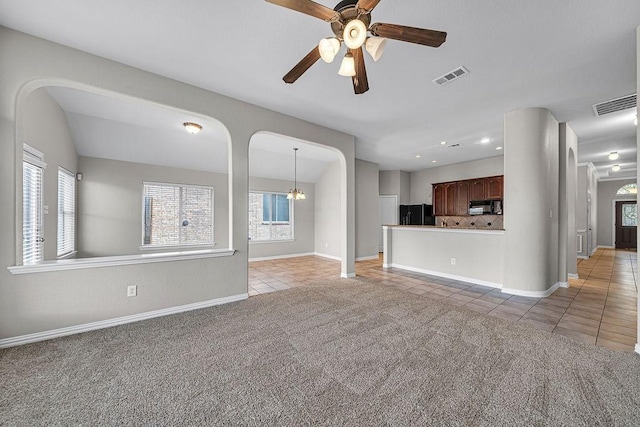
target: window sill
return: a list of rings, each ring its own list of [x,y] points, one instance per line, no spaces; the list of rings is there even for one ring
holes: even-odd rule
[[[126,265],[188,260],[231,256],[235,254],[235,249],[214,249],[168,252],[134,255],[69,259],[65,260],[47,261],[37,264],[29,265],[11,266],[7,269],[13,274],[25,274],[91,268],[121,266]]]
[[[260,240],[254,241],[256,240],[250,240],[248,241],[250,245],[257,244],[279,243],[290,243],[295,241],[295,239],[285,239],[281,240]]]
[[[188,251],[196,249],[198,250],[203,249],[207,249],[211,250],[215,247],[215,242],[211,243],[204,244],[184,245],[159,245],[155,246],[149,245],[142,245],[138,248],[142,251],[165,251],[169,250],[174,251]]]

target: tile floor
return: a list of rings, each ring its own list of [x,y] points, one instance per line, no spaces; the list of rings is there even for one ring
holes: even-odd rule
[[[445,301],[451,304],[562,335],[588,343],[619,350],[633,350],[637,340],[637,292],[635,281],[637,270],[636,252],[610,249],[599,249],[589,260],[579,260],[578,267],[579,279],[570,279],[570,287],[559,289],[547,298],[529,298],[504,294],[497,289],[396,269],[383,269],[381,259],[356,262],[356,275],[426,297]],[[320,279],[340,277],[340,262],[313,256],[294,258],[253,262],[249,263],[249,296],[256,295],[308,284]]]

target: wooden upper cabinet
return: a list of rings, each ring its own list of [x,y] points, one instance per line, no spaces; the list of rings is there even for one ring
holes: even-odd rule
[[[444,215],[448,215],[451,216],[456,215],[457,209],[456,211],[456,206],[457,198],[456,200],[457,186],[457,182],[453,182],[444,184],[445,200],[445,211]]]
[[[469,197],[469,201],[485,200],[485,178],[476,179],[470,180]]]
[[[485,193],[486,199],[503,199],[503,176],[497,176],[495,177],[489,177],[485,179]]]
[[[433,187],[432,193],[433,215],[437,216],[441,216],[445,215],[445,204],[446,206],[445,197],[444,184],[434,184]]]
[[[460,216],[468,215],[470,189],[471,181],[458,181],[457,184],[456,196],[455,215]]]

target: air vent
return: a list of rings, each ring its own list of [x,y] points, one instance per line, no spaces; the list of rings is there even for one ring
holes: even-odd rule
[[[637,106],[636,95],[635,93],[623,97],[599,103],[592,106],[595,115],[600,116],[624,110],[634,108]]]
[[[465,67],[461,66],[433,80],[433,82],[439,85],[443,85],[469,73]]]

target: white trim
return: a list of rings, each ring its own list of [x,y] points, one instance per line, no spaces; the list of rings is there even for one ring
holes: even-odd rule
[[[579,279],[579,275],[574,273],[568,273],[568,278],[573,279]]]
[[[281,243],[290,243],[295,242],[295,239],[283,239],[281,240],[248,240],[248,244],[251,245],[260,244]]]
[[[640,354],[640,343],[636,343],[634,350],[636,354],[637,353]]]
[[[359,257],[355,258],[355,261],[361,261],[370,260],[379,259],[379,255],[378,254],[376,255],[367,256]]]
[[[191,249],[211,248],[215,247],[216,243],[214,242],[212,243],[193,244],[191,245],[187,244],[183,245],[143,245],[139,246],[139,250],[144,251],[157,251],[176,250],[180,250],[187,251]]]
[[[487,229],[465,228],[450,227],[434,226],[407,226],[405,225],[393,226],[390,225],[386,227],[401,231],[406,230],[428,232],[438,232],[455,233],[478,234],[504,234],[504,229]]]
[[[563,288],[569,288],[569,286],[568,282],[556,282],[559,284],[558,287]]]
[[[565,282],[557,282],[548,289],[544,291],[526,291],[517,289],[509,288],[502,288],[502,292],[508,294],[527,297],[538,298],[542,298],[550,296],[554,292],[560,287],[566,287],[561,284]]]
[[[484,286],[501,289],[502,288],[502,284],[495,283],[472,278],[450,274],[434,271],[412,267],[392,263],[384,267],[386,268],[390,267],[434,276],[471,283]]]
[[[356,273],[350,273],[344,274],[346,273],[341,273],[341,278],[352,278],[356,276]]]
[[[340,257],[327,254],[320,253],[318,252],[314,252],[314,255],[317,256],[334,260],[341,261],[342,261],[342,258]]]
[[[172,261],[178,261],[218,257],[231,256],[235,254],[235,249],[227,249],[186,251],[182,252],[172,252],[105,257],[66,259],[68,260],[45,261],[38,264],[14,266],[7,267],[12,274],[18,274],[37,273],[55,271],[117,266],[137,264],[143,264]]]
[[[589,258],[588,256],[578,255],[577,258],[579,259],[583,259],[588,260]]]
[[[248,292],[230,296],[178,306],[142,313],[73,326],[30,334],[10,338],[0,339],[0,348],[4,348],[37,342],[60,337],[100,329],[116,326],[148,319],[175,314],[188,311],[244,300],[248,298]]]
[[[248,262],[262,261],[271,260],[282,259],[293,258],[309,256],[313,256],[316,254],[313,252],[310,252],[306,253],[288,254],[282,255],[263,257],[258,257],[250,258],[249,257]]]
[[[603,245],[598,245],[596,249],[601,249],[599,248],[606,249],[614,249],[614,247],[613,246]]]
[[[598,248],[598,246],[596,246],[592,251],[590,255],[589,255],[590,257],[594,255]]]

